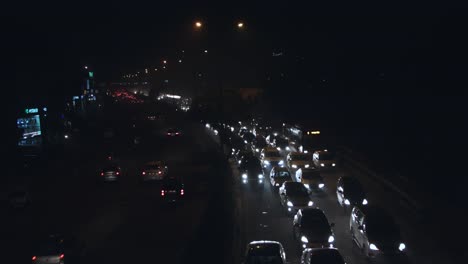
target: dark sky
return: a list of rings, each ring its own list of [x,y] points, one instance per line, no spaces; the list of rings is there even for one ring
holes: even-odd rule
[[[177,48],[185,48],[193,44],[192,22],[198,18],[203,20],[209,32],[205,41],[208,46],[229,50],[232,26],[237,19],[245,21],[248,30],[244,42],[245,51],[243,55],[252,57],[252,65],[268,68],[262,56],[274,50],[282,50],[286,53],[305,57],[306,61],[299,67],[289,69],[299,79],[328,77],[341,84],[339,88],[321,92],[331,95],[335,92],[343,95],[356,92],[370,94],[420,92],[434,94],[447,92],[447,87],[441,89],[436,85],[410,90],[406,88],[418,82],[424,82],[428,84],[450,82],[450,86],[465,79],[466,59],[466,39],[463,18],[465,8],[447,3],[443,5],[428,1],[382,1],[325,3],[321,1],[308,4],[283,1],[264,1],[260,2],[236,1],[229,4],[203,1],[152,1],[141,3],[132,1],[92,2],[80,2],[73,4],[58,1],[57,3],[30,2],[10,3],[2,8],[3,40],[2,45],[14,67],[15,91],[26,91],[31,98],[69,95],[79,84],[79,69],[84,64],[92,65],[98,78],[102,80],[113,80],[122,73],[152,65]],[[389,84],[387,88],[373,89],[359,89],[358,85],[350,85],[344,89],[343,83],[368,82],[371,87],[376,79],[382,79]]]

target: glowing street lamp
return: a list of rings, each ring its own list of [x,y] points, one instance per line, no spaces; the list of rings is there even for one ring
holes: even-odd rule
[[[196,21],[195,23],[195,27],[197,28],[201,28],[202,27],[202,23],[200,21]]]
[[[243,28],[244,27],[244,23],[243,22],[239,22],[237,25],[238,28]]]

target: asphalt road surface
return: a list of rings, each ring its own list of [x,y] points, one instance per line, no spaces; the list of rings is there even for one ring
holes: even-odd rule
[[[208,228],[217,231],[217,238],[229,221],[229,210],[218,210],[223,207],[224,197],[220,192],[231,195],[218,186],[228,177],[223,175],[229,171],[226,160],[213,140],[199,124],[188,122],[182,117],[173,116],[162,121],[144,122],[136,122],[138,129],[132,128],[133,122],[128,119],[123,119],[109,126],[116,132],[113,137],[104,139],[101,128],[107,128],[97,124],[96,131],[87,134],[94,137],[76,135],[71,138],[63,153],[43,164],[42,171],[33,172],[31,190],[34,202],[28,209],[16,211],[5,211],[1,221],[2,248],[10,253],[2,256],[2,263],[30,263],[33,249],[37,246],[40,237],[52,233],[73,234],[85,243],[85,250],[81,263],[146,263],[153,261],[168,263],[179,263],[187,259],[203,257],[214,262],[224,255],[224,249],[230,246],[219,242],[210,247],[210,251],[219,253],[208,256],[200,256],[199,249],[193,245],[205,245],[207,240],[215,237],[206,234]],[[169,168],[169,174],[184,179],[186,200],[170,207],[160,199],[160,185],[140,183],[138,176],[142,165],[150,160],[164,160]],[[121,180],[117,183],[101,184],[98,180],[99,170],[105,162],[108,151],[114,152],[114,158],[120,165],[123,171]],[[176,127],[182,130],[182,136],[175,138],[168,138],[165,132],[168,127]],[[136,145],[132,143],[134,133],[141,137],[141,143]],[[214,211],[218,212],[215,219],[210,214]]]
[[[320,195],[315,194],[311,195],[314,205],[324,211],[330,223],[335,223],[334,231],[335,235],[335,241],[334,246],[339,249],[345,260],[348,264],[369,263],[352,240],[349,231],[350,210],[346,211],[338,204],[336,196],[336,183],[339,177],[346,174],[356,175],[360,180],[368,194],[369,204],[379,204],[388,210],[394,217],[401,229],[402,237],[408,249],[405,255],[397,257],[385,257],[373,259],[372,263],[452,263],[445,253],[436,245],[440,244],[431,237],[432,231],[427,229],[403,202],[401,198],[378,184],[368,177],[346,166],[334,170],[322,171],[325,182],[325,193]],[[236,251],[239,256],[243,254],[247,243],[254,240],[273,240],[281,242],[285,248],[288,261],[292,263],[300,263],[301,248],[300,243],[293,238],[292,227],[293,216],[287,216],[280,202],[278,192],[271,187],[266,173],[265,185],[259,190],[243,185],[236,165],[231,160],[231,166],[236,184],[235,190],[239,195],[236,200],[239,211],[239,216],[237,220],[240,226],[239,247]]]

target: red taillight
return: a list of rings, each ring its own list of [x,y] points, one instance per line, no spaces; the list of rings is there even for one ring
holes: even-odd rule
[[[119,173],[117,170],[116,175],[120,175],[120,171]]]
[[[64,259],[64,254],[61,254],[60,257],[60,259]]]
[[[102,172],[99,174],[102,176],[104,176],[104,173]]]
[[[181,195],[184,195],[184,189],[181,189],[180,192]]]
[[[35,256],[34,256],[32,257],[32,261],[34,261],[38,258]]]
[[[112,156],[108,156],[108,160],[111,160],[112,158]]]
[[[171,133],[167,133],[167,135],[171,135]]]
[[[142,175],[146,175],[146,172],[144,171],[143,170]]]
[[[158,171],[158,174],[161,175],[163,173],[160,171]]]
[[[176,132],[176,135],[179,135],[179,132]]]
[[[165,191],[163,190],[161,190],[161,196],[164,196],[165,195]]]

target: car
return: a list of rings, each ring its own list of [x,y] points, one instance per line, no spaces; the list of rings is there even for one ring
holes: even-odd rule
[[[240,151],[236,156],[238,167],[241,168],[245,165],[250,162],[256,162],[260,163],[260,160],[249,150],[242,150],[244,151]]]
[[[101,170],[100,175],[100,179],[105,182],[111,182],[118,181],[122,174],[120,166],[116,163],[114,162],[110,162]]]
[[[24,208],[28,206],[31,202],[30,194],[27,190],[22,188],[19,188],[12,191],[8,194],[8,203],[11,208],[16,209]]]
[[[241,150],[247,150],[246,145],[242,139],[242,138],[236,135],[233,135],[229,140],[229,144],[232,149],[232,153],[238,152]]]
[[[168,137],[169,136],[172,137],[179,136],[181,135],[181,131],[177,129],[173,128],[169,128],[166,133]]]
[[[76,237],[70,236],[66,236],[58,234],[53,234],[41,239],[36,246],[32,251],[32,255],[31,259],[32,263],[43,264],[53,264],[78,263],[83,256],[85,247],[83,243],[79,241]]]
[[[296,170],[300,168],[309,168],[313,166],[311,155],[299,152],[292,152],[287,155],[286,160],[288,168],[292,170]]]
[[[263,263],[276,264],[287,264],[286,258],[286,254],[283,246],[280,242],[276,241],[260,240],[262,241],[253,241],[248,244],[244,258],[243,264],[259,264]]]
[[[249,144],[253,143],[254,139],[255,141],[255,136],[254,134],[250,132],[247,132],[242,135],[242,139],[243,139],[245,144]]]
[[[291,151],[291,149],[289,145],[289,140],[283,137],[276,137],[273,141],[273,146],[277,148],[278,151]]]
[[[334,234],[332,230],[334,223],[330,224],[327,218],[322,210],[317,208],[307,208],[305,209],[300,209],[294,217],[293,224],[293,235],[296,240],[301,242],[301,250],[308,248],[315,248],[332,247],[335,240]]]
[[[301,257],[301,264],[344,264],[346,263],[343,258],[338,249],[336,248],[307,248],[303,250]]]
[[[240,171],[243,185],[244,184],[251,184],[255,186],[263,186],[264,174],[263,170],[258,160],[249,160],[251,161],[245,163],[241,165]]]
[[[298,182],[286,181],[281,186],[279,189],[280,199],[281,204],[285,209],[288,214],[295,213],[300,209],[313,207],[314,203],[309,196],[309,191],[303,184]]]
[[[343,176],[339,178],[337,184],[337,188],[336,192],[337,196],[337,200],[340,205],[346,208],[351,208],[357,205],[362,205],[364,206],[368,204],[368,199],[367,201],[366,195],[361,184],[355,177],[347,176]]]
[[[383,208],[373,205],[375,206],[354,206],[351,212],[349,227],[351,235],[353,240],[361,250],[366,257],[371,258],[384,255],[400,255],[404,253],[406,249],[406,246],[401,237],[399,228],[391,215],[386,212]]]
[[[243,127],[240,127],[238,134],[241,138],[244,134],[249,132],[248,128],[245,126],[241,126]]]
[[[309,168],[299,169],[296,172],[296,180],[299,182],[303,183],[309,190],[318,191],[322,191],[325,187],[325,183],[323,178],[318,170],[313,167]]]
[[[252,149],[257,153],[260,153],[261,150],[267,146],[267,144],[266,140],[263,136],[259,135],[257,135],[254,140],[253,143]]]
[[[312,158],[313,160],[314,166],[318,168],[332,168],[336,167],[337,164],[334,153],[331,152],[327,150],[323,150],[319,151],[315,151]]]
[[[161,180],[167,175],[168,171],[168,167],[161,161],[153,161],[145,164],[141,170],[141,179],[142,181]]]
[[[284,167],[280,167],[276,166],[272,168],[270,172],[270,181],[271,185],[275,188],[279,188],[284,182],[292,180],[291,175],[288,169]]]
[[[180,180],[173,177],[169,177],[171,178],[166,178],[162,181],[161,192],[161,196],[165,201],[170,202],[176,202],[183,198],[186,194],[185,193],[184,184]]]
[[[267,148],[263,149],[260,155],[260,159],[262,164],[264,168],[271,168],[275,166],[279,166],[281,167],[285,166],[284,160],[279,151],[273,148]]]

